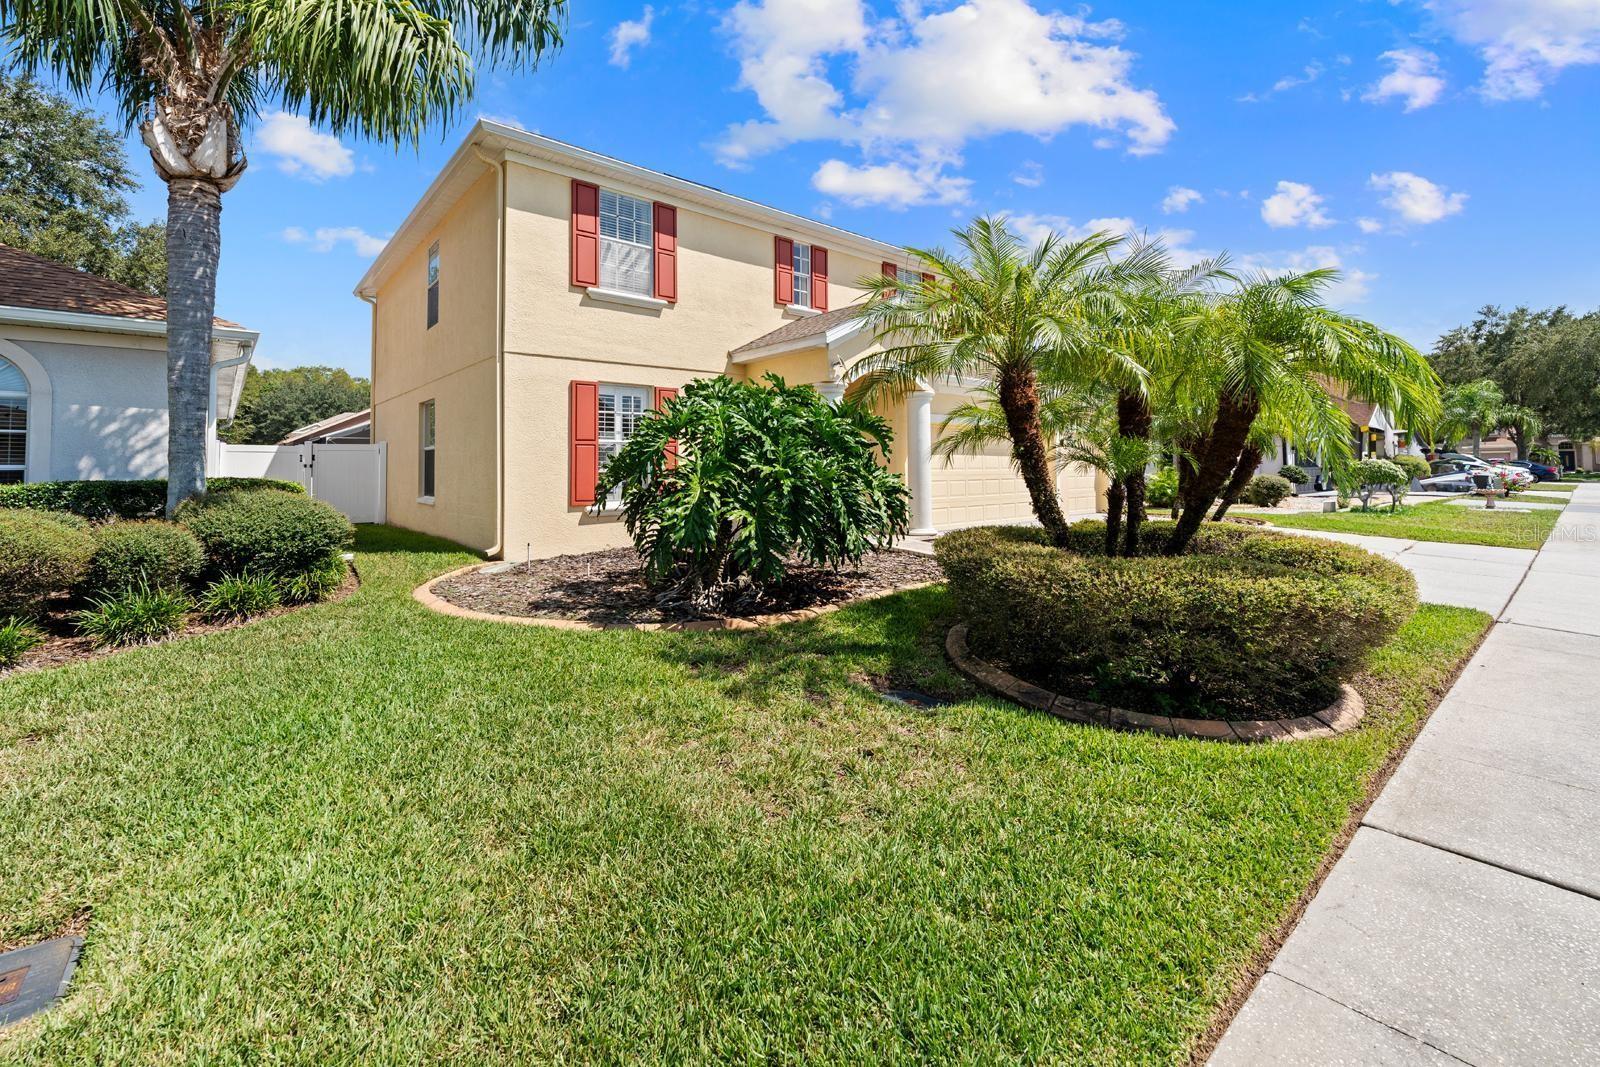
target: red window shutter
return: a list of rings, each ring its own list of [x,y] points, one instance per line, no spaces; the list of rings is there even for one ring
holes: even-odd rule
[[[679,391],[675,388],[658,387],[654,391],[654,410],[659,411],[664,410],[666,402],[677,397]],[[677,451],[677,442],[672,439],[666,447],[668,469],[676,467]]]
[[[572,183],[572,245],[571,284],[580,287],[599,286],[599,191],[596,185],[575,180]]]
[[[660,299],[675,303],[677,297],[677,237],[676,228],[677,216],[676,207],[658,202],[653,205],[655,296]]]
[[[929,289],[933,286],[935,275],[929,272],[923,272],[921,276],[923,285],[925,289]]]
[[[882,261],[881,268],[883,276],[889,279],[893,280],[898,278],[898,270],[895,264],[889,261]],[[896,289],[890,289],[886,291],[886,295],[891,296],[896,294]]]
[[[569,485],[569,507],[589,506],[595,503],[599,469],[598,417],[598,382],[574,380],[570,382],[569,447],[570,466]]]
[[[828,251],[824,248],[813,246],[812,255],[812,297],[813,307],[820,312],[829,310],[828,299]]]
[[[775,236],[774,253],[775,281],[774,299],[777,303],[785,305],[792,304],[794,299],[793,258],[793,240]]]

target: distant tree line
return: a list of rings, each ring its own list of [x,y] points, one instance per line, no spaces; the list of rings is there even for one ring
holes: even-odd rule
[[[219,430],[220,439],[233,444],[274,444],[298,428],[344,412],[366,409],[370,402],[370,385],[367,379],[354,377],[344,370],[321,366],[263,370],[250,366],[247,372],[235,418]]]
[[[124,151],[123,139],[91,111],[43,88],[33,78],[0,74],[0,243],[161,296],[166,290],[165,225],[159,221],[141,222],[134,218],[124,195],[138,188]]]
[[[1578,315],[1561,306],[1538,310],[1520,306],[1507,313],[1496,306],[1485,306],[1471,324],[1452,329],[1437,341],[1429,359],[1446,385],[1445,410],[1456,412],[1455,426],[1477,438],[1500,429],[1507,430],[1523,459],[1539,439],[1553,432],[1581,440],[1600,434],[1600,310]]]

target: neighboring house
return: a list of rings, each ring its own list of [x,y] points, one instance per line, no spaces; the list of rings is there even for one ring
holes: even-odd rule
[[[1352,455],[1355,459],[1376,458],[1392,458],[1401,454],[1423,455],[1423,449],[1410,431],[1398,427],[1394,418],[1381,406],[1370,402],[1338,396],[1336,391],[1330,389],[1339,405],[1350,419]],[[1276,438],[1272,452],[1262,460],[1259,473],[1272,474],[1289,465],[1299,466],[1312,480],[1307,487],[1322,485],[1323,471],[1319,457],[1303,452],[1284,439]]]
[[[371,442],[371,425],[370,410],[340,413],[296,429],[280,441],[280,445],[313,444],[366,444]]]
[[[168,409],[165,301],[122,285],[4,246],[0,246],[0,482],[164,477],[166,473]],[[219,469],[216,419],[232,416],[259,333],[220,319],[214,325],[209,417],[207,423],[207,470]]]
[[[1562,469],[1570,471],[1581,470],[1600,470],[1600,438],[1588,440],[1575,440],[1560,434],[1548,434],[1538,442],[1556,450]],[[1493,462],[1517,458],[1516,443],[1509,433],[1497,432],[1484,437],[1481,458]],[[1470,440],[1461,445],[1464,450],[1470,447]]]
[[[627,544],[615,507],[593,512],[598,467],[627,440],[642,415],[694,379],[721,374],[753,381],[770,372],[841,398],[854,381],[853,366],[875,341],[852,317],[866,275],[920,278],[920,265],[902,248],[504,125],[480,120],[362,279],[356,293],[373,305],[372,439],[387,443],[389,521],[450,538],[493,555],[542,557]],[[1031,517],[1028,496],[1003,446],[947,465],[931,455],[938,418],[965,398],[961,388],[932,383],[880,408],[896,431],[889,466],[906,477],[913,496],[913,526],[920,531]],[[1065,506],[1078,514],[1097,510],[1096,476],[1076,469],[1060,477]]]

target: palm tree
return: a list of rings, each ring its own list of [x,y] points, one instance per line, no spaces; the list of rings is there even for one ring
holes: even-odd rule
[[[867,380],[866,395],[898,394],[928,383],[970,378],[990,387],[1004,417],[1015,463],[1028,490],[1035,517],[1058,544],[1065,543],[1067,527],[1057,494],[1049,442],[1042,424],[1041,371],[1048,367],[1059,380],[1080,381],[1139,373],[1133,360],[1105,345],[1101,324],[1111,319],[1132,279],[1149,269],[1147,257],[1112,258],[1125,239],[1102,233],[1071,242],[1052,234],[1030,251],[1002,218],[980,218],[953,233],[961,250],[912,249],[936,274],[913,286],[891,278],[866,279],[871,295],[859,313],[887,347],[860,360],[856,369]]]
[[[1539,414],[1527,406],[1514,403],[1506,403],[1498,412],[1496,420],[1499,428],[1504,429],[1510,434],[1517,451],[1517,459],[1524,460],[1529,458],[1529,451],[1535,439],[1543,432],[1544,424]]]
[[[54,72],[80,94],[104,91],[115,101],[129,130],[138,126],[158,175],[168,187],[167,252],[169,439],[168,511],[205,488],[204,439],[222,197],[246,169],[241,132],[269,102],[307,114],[311,121],[335,133],[347,132],[395,144],[417,141],[428,122],[447,119],[474,95],[474,49],[488,61],[526,66],[559,43],[566,0],[419,0],[337,3],[322,0],[0,0],[0,34],[11,47],[14,66]]]
[[[1214,413],[1203,438],[1194,446],[1195,467],[1182,489],[1180,514],[1167,552],[1182,553],[1237,470],[1258,419],[1267,412],[1270,420],[1299,426],[1301,439],[1315,441],[1333,466],[1348,462],[1351,452],[1348,418],[1326,389],[1328,382],[1386,409],[1407,424],[1432,421],[1439,413],[1438,379],[1423,356],[1403,340],[1366,321],[1330,310],[1322,302],[1324,292],[1340,277],[1335,270],[1317,270],[1274,277],[1261,275],[1239,281],[1234,290],[1209,303],[1196,314],[1195,329],[1204,340],[1205,362],[1191,374],[1189,389],[1201,388],[1214,398]]]
[[[1501,412],[1506,408],[1505,396],[1500,388],[1493,380],[1485,378],[1451,387],[1444,392],[1442,413],[1439,423],[1439,436],[1452,439],[1470,433],[1473,439],[1473,455],[1481,458],[1482,440],[1485,432],[1491,432],[1500,425]]]

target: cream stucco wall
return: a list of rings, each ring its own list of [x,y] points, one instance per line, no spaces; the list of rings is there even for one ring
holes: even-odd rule
[[[387,441],[387,509],[390,523],[448,538],[484,551],[497,542],[496,385],[498,178],[486,165],[483,175],[445,218],[398,262],[378,289],[373,317],[373,441]],[[420,405],[431,398],[435,403],[436,443],[436,496],[431,504],[420,501]],[[440,250],[439,320],[431,329],[426,326],[426,262],[428,249],[437,240]]]

